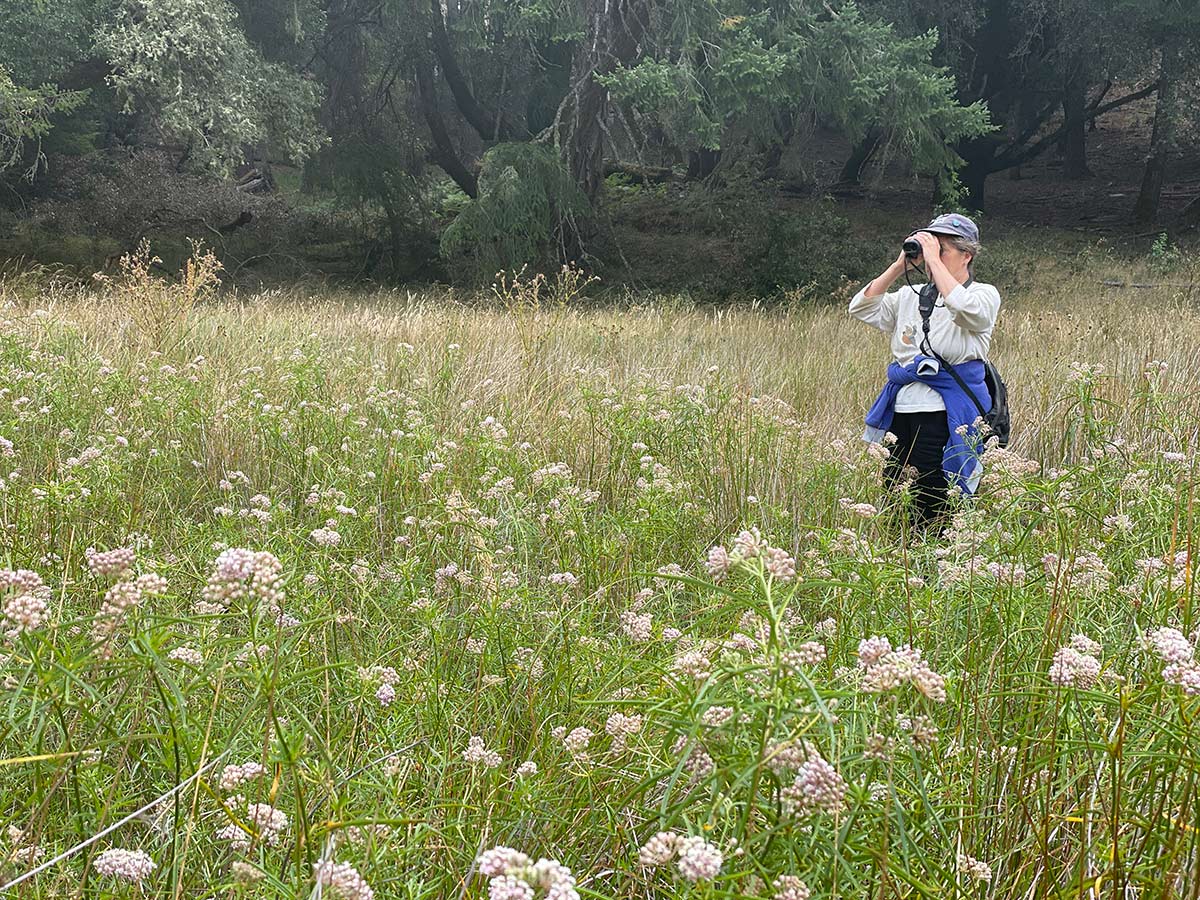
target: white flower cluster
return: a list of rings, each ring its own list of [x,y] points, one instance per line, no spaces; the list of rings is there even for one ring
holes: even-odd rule
[[[341,544],[341,536],[339,532],[329,527],[321,527],[313,530],[309,535],[317,545],[324,547],[333,547]]]
[[[103,658],[110,659],[114,651],[113,641],[130,611],[140,606],[145,597],[164,593],[167,586],[166,578],[154,573],[146,573],[133,578],[131,569],[134,559],[133,551],[108,551],[120,555],[108,558],[106,565],[93,570],[116,574],[118,580],[108,588],[99,609],[93,617],[92,636]],[[114,564],[111,559],[118,559]]]
[[[505,846],[497,846],[480,854],[477,862],[479,874],[489,878],[489,900],[533,900],[539,890],[544,892],[545,900],[579,900],[574,877],[569,868],[552,859],[540,858],[533,863],[526,854]]]
[[[356,869],[347,863],[334,863],[328,859],[314,864],[314,877],[318,884],[328,889],[333,895],[341,900],[374,900],[374,891]]]
[[[610,715],[606,721],[605,730],[613,739],[612,744],[613,750],[619,752],[624,750],[628,737],[641,731],[644,723],[643,715],[627,715],[617,712]]]
[[[718,582],[724,579],[730,571],[758,560],[761,564],[763,573],[777,581],[788,582],[796,578],[795,559],[787,551],[769,546],[756,527],[739,533],[734,540],[732,549],[727,549],[723,546],[715,546],[710,549],[705,566],[709,576]]]
[[[29,594],[22,594],[8,599],[3,605],[3,616],[13,635],[33,631],[40,627],[47,621],[49,614],[49,609],[47,601],[41,597]]]
[[[805,670],[816,666],[825,661],[827,657],[827,651],[824,645],[815,641],[808,641],[791,650],[782,653],[780,659],[781,667],[784,673],[793,676]]]
[[[706,727],[713,728],[721,727],[729,723],[734,717],[735,711],[732,707],[716,705],[707,708],[701,716],[701,724]]]
[[[937,702],[946,702],[945,679],[932,670],[923,659],[920,650],[907,646],[903,646],[894,650],[886,637],[873,636],[860,642],[858,651],[859,665],[862,670],[861,686],[866,692],[880,693],[893,689],[909,681],[923,695]]]
[[[629,639],[635,642],[646,642],[652,638],[652,614],[636,612],[632,610],[626,610],[621,613],[619,617],[622,631]]]
[[[199,666],[203,665],[204,660],[202,653],[194,648],[183,646],[172,649],[168,654],[168,659],[185,663],[190,665]]]
[[[588,747],[594,733],[588,728],[584,726],[578,726],[563,737],[563,745],[575,761],[586,762],[588,758]]]
[[[0,632],[9,637],[15,637],[21,633],[35,630],[45,624],[49,617],[48,601],[51,593],[38,574],[30,570],[0,570],[0,617]]]
[[[92,574],[98,576],[119,575],[127,571],[132,567],[135,560],[135,551],[131,548],[116,548],[106,551],[97,551],[92,547],[88,547],[85,551],[85,558],[89,569]]]
[[[97,856],[93,864],[95,871],[102,875],[117,878],[121,880],[139,884],[156,868],[156,864],[145,851],[113,848],[104,851]]]
[[[718,875],[723,862],[723,855],[720,849],[700,836],[685,836],[666,831],[655,834],[639,851],[639,863],[645,868],[656,868],[667,864],[674,859],[681,876],[690,882],[713,879]]]
[[[286,814],[267,803],[249,803],[246,809],[246,823],[252,831],[248,833],[240,824],[234,822],[220,829],[216,835],[218,839],[228,841],[234,849],[245,852],[250,850],[253,841],[258,841],[268,846],[278,846],[289,822]],[[229,801],[230,806],[240,806],[243,798],[239,795]]]
[[[957,860],[958,872],[967,876],[977,882],[990,882],[992,877],[992,871],[989,865],[968,855],[959,853]]]
[[[489,769],[499,767],[502,762],[502,757],[496,750],[487,750],[482,737],[473,735],[469,740],[467,749],[463,751],[463,759],[470,764],[482,763]]]
[[[250,761],[239,765],[235,764],[227,765],[222,771],[218,781],[220,789],[225,792],[233,791],[241,785],[253,779],[261,777],[266,774],[266,769],[260,762]]]
[[[1164,664],[1162,675],[1166,682],[1181,687],[1187,695],[1200,695],[1200,668],[1195,659],[1195,648],[1193,643],[1176,628],[1162,627],[1148,633],[1146,637],[1147,644]]]
[[[387,683],[382,683],[376,691],[375,696],[380,705],[385,707],[389,705],[395,700],[396,694],[394,686]]]
[[[0,859],[23,865],[33,865],[45,855],[44,849],[37,844],[34,836],[28,830],[20,828],[14,825],[9,825],[6,830],[8,841],[10,848],[6,856],[0,854]]]
[[[1059,649],[1054,655],[1049,672],[1050,681],[1058,687],[1093,688],[1098,681],[1101,669],[1099,657],[1101,646],[1093,640],[1084,635],[1080,634],[1073,637],[1070,644]]]
[[[877,507],[872,504],[864,502],[855,502],[852,498],[844,497],[838,500],[839,505],[844,509],[861,518],[867,519],[875,517],[878,513]]]
[[[220,553],[203,590],[201,602],[197,604],[197,612],[204,614],[223,613],[236,603],[247,599],[265,604],[271,613],[279,613],[284,599],[282,564],[274,555],[266,551],[254,551],[242,548],[229,548]]]
[[[832,765],[822,757],[807,740],[805,744],[810,756],[799,767],[792,785],[783,789],[782,794],[786,806],[801,814],[823,811],[832,814],[844,809],[847,783]]]
[[[695,681],[702,681],[710,675],[712,670],[712,662],[702,650],[694,649],[688,649],[678,654],[672,665],[671,672],[677,676],[689,678]]]
[[[772,882],[773,892],[773,900],[808,900],[811,896],[811,891],[803,880],[793,875],[781,875]]]

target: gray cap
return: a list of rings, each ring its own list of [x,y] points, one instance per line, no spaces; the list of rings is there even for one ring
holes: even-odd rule
[[[977,226],[969,217],[956,213],[951,213],[937,216],[925,227],[918,230],[938,234],[942,234],[961,237],[974,242],[979,243],[979,230]]]

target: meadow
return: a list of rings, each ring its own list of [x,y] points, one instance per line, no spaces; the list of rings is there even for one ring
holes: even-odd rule
[[[1193,265],[1165,275],[1099,259],[1038,269],[1004,297],[994,356],[1014,396],[1014,443],[987,451],[984,485],[938,541],[906,534],[903,495],[879,487],[884,448],[861,442],[862,415],[880,387],[887,341],[846,315],[845,298],[782,309],[704,308],[664,295],[591,309],[574,269],[545,281],[509,274],[479,298],[448,292],[283,290],[218,295],[219,264],[199,251],[178,283],[153,276],[144,257],[90,289],[7,278],[0,289],[0,893],[10,897],[549,898],[1179,898],[1200,896],[1200,677],[1193,555],[1200,404],[1200,322]],[[1105,288],[1113,271],[1160,287]]]

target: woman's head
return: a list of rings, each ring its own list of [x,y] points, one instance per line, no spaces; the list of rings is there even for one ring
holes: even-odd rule
[[[966,216],[954,212],[936,217],[923,230],[934,234],[941,244],[943,260],[949,268],[956,268],[960,259],[966,267],[968,272],[972,271],[974,260],[982,250],[979,238],[979,229],[975,222]]]
[[[949,268],[955,268],[954,262],[960,257],[964,260],[968,272],[973,272],[973,261],[983,249],[977,240],[971,240],[961,237],[938,234],[937,236],[942,248],[942,258]]]

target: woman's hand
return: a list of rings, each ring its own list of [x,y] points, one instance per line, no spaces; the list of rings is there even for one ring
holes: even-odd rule
[[[865,288],[865,296],[870,299],[885,293],[894,280],[904,274],[906,270],[915,269],[919,263],[920,258],[915,259],[909,258],[903,248],[894,262]]]
[[[911,270],[916,268],[920,261],[920,257],[914,258],[910,258],[904,250],[902,249],[898,256],[889,269],[894,272],[896,276],[902,275],[907,270]]]
[[[922,257],[925,261],[927,265],[934,262],[941,263],[941,245],[937,237],[930,233],[925,231],[919,231],[910,237],[916,241],[922,246]]]

